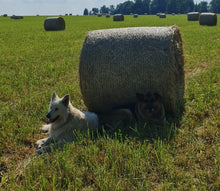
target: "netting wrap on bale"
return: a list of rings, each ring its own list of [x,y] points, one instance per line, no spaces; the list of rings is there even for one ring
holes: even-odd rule
[[[175,26],[170,27],[148,27],[126,28],[112,29],[92,31],[88,33],[83,45],[80,58],[79,72],[80,80],[80,87],[84,102],[89,111],[101,112],[105,112],[121,105],[132,104],[136,102],[136,93],[144,93],[149,91],[156,92],[163,96],[165,108],[168,111],[174,112],[178,110],[178,105],[183,102],[184,88],[184,65],[182,41],[179,29]]]
[[[188,21],[198,21],[199,19],[200,13],[198,12],[189,12],[188,14],[187,12],[187,17]]]
[[[200,25],[202,25],[215,26],[217,23],[217,15],[214,13],[201,13],[200,16],[199,21]]]
[[[47,17],[49,18],[45,19],[44,23],[44,27],[46,31],[50,31],[63,30],[65,29],[65,22],[63,18],[61,17]]]

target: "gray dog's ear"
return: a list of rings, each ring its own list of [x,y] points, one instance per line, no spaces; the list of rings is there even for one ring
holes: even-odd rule
[[[67,107],[68,107],[70,99],[70,96],[68,94],[64,96],[62,100],[62,103]]]
[[[53,101],[57,99],[58,97],[54,91],[51,98],[52,102]]]

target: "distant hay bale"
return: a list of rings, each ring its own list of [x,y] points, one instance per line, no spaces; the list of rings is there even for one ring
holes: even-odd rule
[[[159,18],[166,18],[166,14],[164,13],[160,13],[159,16]]]
[[[88,33],[82,48],[79,67],[80,85],[81,91],[85,105],[87,106],[89,111],[101,112],[105,112],[121,105],[132,104],[136,102],[136,93],[145,93],[149,91],[156,92],[162,95],[166,111],[172,112],[179,111],[179,104],[183,104],[184,86],[184,65],[182,41],[179,29],[175,26],[170,27],[144,27],[124,28],[101,30],[93,31]]]
[[[113,21],[124,21],[124,15],[122,14],[115,14],[113,17]]]
[[[47,17],[49,18],[45,19],[44,23],[44,27],[46,31],[50,31],[63,30],[65,29],[65,22],[63,18],[61,17]]]
[[[99,17],[102,17],[102,14],[100,13],[96,15]]]
[[[106,14],[106,18],[110,18],[110,14]]]
[[[188,14],[187,12],[187,17],[188,21],[198,21],[199,19],[200,13],[198,12],[189,12]]]
[[[199,20],[199,24],[202,25],[215,26],[217,23],[217,15],[214,13],[201,13],[200,16]]]
[[[23,16],[19,16],[13,15],[12,14],[11,19],[23,19]]]
[[[138,17],[138,14],[134,14],[133,17],[136,18]]]
[[[4,13],[3,17],[7,17],[9,15],[5,14]]]

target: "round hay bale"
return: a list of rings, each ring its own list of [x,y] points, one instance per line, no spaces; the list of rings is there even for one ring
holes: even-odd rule
[[[138,17],[138,14],[134,14],[133,17],[136,18]]]
[[[44,28],[46,31],[50,31],[63,30],[65,29],[65,22],[63,18],[61,17],[47,17],[49,18],[45,19],[44,24]]]
[[[199,20],[199,24],[202,25],[215,26],[217,23],[217,15],[214,13],[201,13],[200,16]]]
[[[79,67],[80,85],[81,91],[85,105],[87,106],[89,111],[100,112],[105,112],[119,106],[136,103],[136,93],[145,93],[149,91],[156,92],[162,95],[166,111],[173,112],[179,109],[179,104],[183,104],[184,86],[184,65],[182,41],[179,29],[175,26],[170,27],[143,27],[125,28],[100,30],[89,32],[86,37],[82,48]]]
[[[110,18],[110,14],[106,14],[106,18]]]
[[[115,14],[113,17],[113,21],[124,21],[124,15],[122,14]]]
[[[189,12],[188,14],[187,12],[187,17],[188,21],[198,21],[199,19],[200,13],[198,12]]]
[[[161,13],[160,15],[159,13],[159,18],[166,18],[166,14],[165,13]]]
[[[23,19],[23,16],[19,16],[13,15],[12,14],[11,19]]]

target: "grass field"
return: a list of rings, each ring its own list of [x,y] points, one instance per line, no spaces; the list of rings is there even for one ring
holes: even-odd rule
[[[135,19],[131,16],[125,16],[125,22],[113,22],[111,18],[91,16],[65,16],[66,30],[53,32],[45,32],[43,26],[45,17],[26,17],[22,20],[13,20],[9,18],[0,17],[0,152],[0,190],[125,190],[220,190],[220,60],[220,29],[219,25],[213,27],[199,26],[199,22],[188,22],[185,15],[168,16],[165,20],[154,16],[140,16]],[[104,133],[95,137],[87,135],[78,134],[77,139],[74,143],[66,145],[63,149],[41,156],[36,156],[34,144],[37,139],[45,137],[38,128],[47,121],[45,115],[48,109],[48,104],[53,91],[62,96],[69,93],[74,106],[80,109],[86,109],[82,99],[79,86],[78,69],[80,51],[85,37],[88,31],[99,29],[142,26],[169,26],[174,24],[180,27],[184,46],[185,64],[185,111],[180,123],[179,127],[172,126],[171,131],[165,129],[158,133],[148,128],[140,130],[132,130],[125,134],[123,129],[119,129],[112,133]]]

